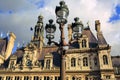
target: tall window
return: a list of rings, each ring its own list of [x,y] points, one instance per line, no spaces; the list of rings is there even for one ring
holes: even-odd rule
[[[82,41],[82,48],[83,48],[87,47],[86,42],[86,40],[84,38]]]
[[[29,76],[24,76],[24,80],[29,80]]]
[[[59,76],[55,76],[55,80],[60,80],[60,77]]]
[[[76,60],[77,59],[73,58],[71,60],[71,67],[75,67],[76,65]]]
[[[88,59],[89,58],[85,57],[83,59],[83,66],[88,66]]]
[[[97,58],[95,56],[94,61],[94,65],[97,65]]]
[[[0,76],[0,80],[2,80],[2,76]]]
[[[44,80],[50,80],[50,77],[48,76],[44,76]]]
[[[50,69],[50,59],[49,59],[47,60],[46,61],[46,69]]]
[[[34,76],[34,80],[39,80],[39,77],[38,76]]]
[[[75,77],[72,77],[72,80],[75,80]]]
[[[11,77],[10,76],[6,76],[6,80],[11,80]]]
[[[19,76],[15,76],[15,80],[20,80],[20,77]]]
[[[103,64],[106,64],[104,65],[108,64],[108,59],[106,55],[103,55]]]

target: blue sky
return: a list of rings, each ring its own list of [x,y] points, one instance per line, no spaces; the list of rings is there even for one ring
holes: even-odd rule
[[[30,27],[33,27],[34,29],[35,23],[36,25],[38,15],[42,14],[44,17],[44,25],[49,22],[47,21],[52,18],[54,21],[55,23],[56,18],[55,13],[55,9],[56,5],[59,5],[59,1],[61,0],[0,0],[0,34],[1,32],[5,35],[3,36],[6,36],[7,32],[14,32],[17,38],[16,39],[15,45],[17,46],[17,43],[20,43],[21,46],[24,41],[24,43],[28,43],[31,39],[33,35],[33,32],[30,31]],[[112,46],[112,50],[111,54],[114,55],[119,55],[120,51],[119,49],[120,45],[120,36],[120,0],[80,0],[65,0],[65,1],[69,8],[70,12],[69,16],[68,17],[68,24],[72,23],[74,18],[75,17],[79,17],[80,19],[84,24],[85,27],[86,25],[86,24],[89,20],[91,30],[92,30],[95,35],[96,35],[94,24],[95,20],[100,20],[101,24],[101,30],[103,33],[108,43]],[[56,33],[57,36],[60,34]],[[57,38],[58,37],[54,38],[57,39]],[[87,5],[86,3],[87,1]],[[67,34],[67,32],[65,33]],[[65,36],[67,37],[67,35]]]
[[[113,14],[110,18],[109,22],[113,22],[119,20],[120,20],[120,5],[117,5],[115,8],[115,13],[113,13]]]

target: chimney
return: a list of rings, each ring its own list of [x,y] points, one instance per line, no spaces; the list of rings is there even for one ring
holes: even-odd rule
[[[98,32],[100,32],[100,24],[99,20],[95,20],[95,30]]]
[[[16,38],[15,34],[11,32],[10,31],[9,37],[10,37],[8,42],[6,51],[5,56],[5,60],[7,60],[11,54],[12,52],[12,50],[14,46],[14,42]]]

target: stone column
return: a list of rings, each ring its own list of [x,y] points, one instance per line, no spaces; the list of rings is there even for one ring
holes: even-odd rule
[[[3,80],[6,80],[6,76],[5,75]]]
[[[24,76],[21,76],[21,80],[24,80]]]

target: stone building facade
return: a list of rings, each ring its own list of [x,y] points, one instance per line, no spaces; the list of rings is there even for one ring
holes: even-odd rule
[[[29,43],[25,46],[18,48],[15,53],[11,54],[12,49],[14,44],[15,36],[13,33],[10,33],[10,37],[9,40],[1,39],[0,40],[0,80],[60,80],[60,58],[59,47],[55,46],[54,44],[50,45],[46,45],[44,42],[44,33],[43,35],[44,30],[43,21],[43,17],[38,15],[38,19],[37,23],[34,28],[34,35]],[[91,30],[89,25],[81,31],[81,35],[79,39],[74,39],[72,30],[72,26],[70,23],[68,26],[68,37],[70,45],[69,45],[67,50],[65,52],[65,74],[66,80],[120,80],[120,57],[115,56],[111,57],[110,53],[111,51],[111,47],[106,41],[103,34],[100,29],[100,24],[99,20],[96,20],[95,22],[96,38],[94,35]]]

